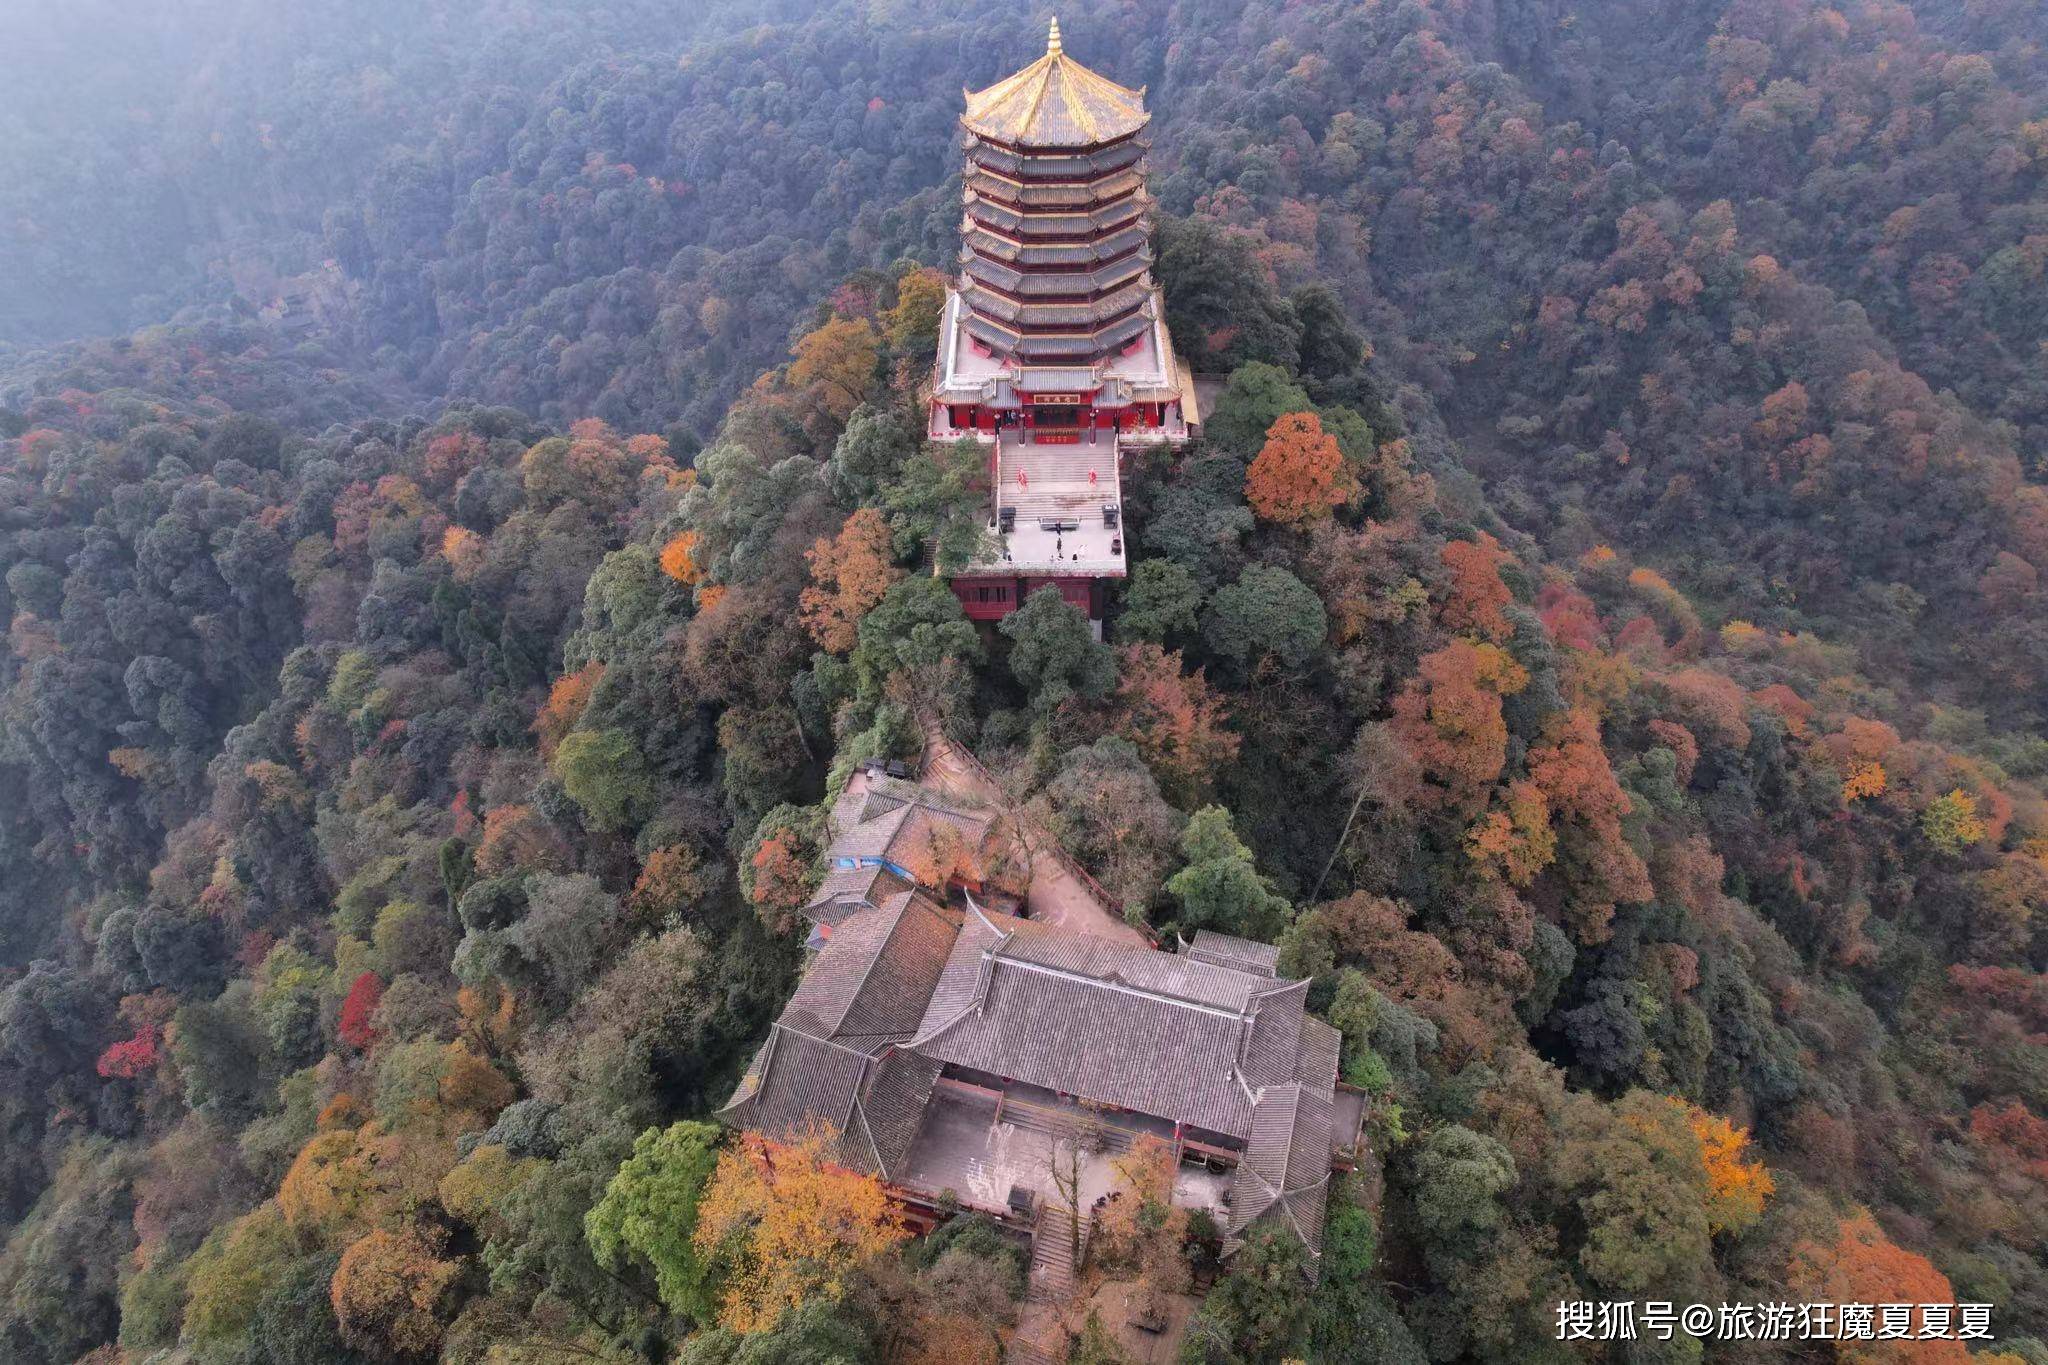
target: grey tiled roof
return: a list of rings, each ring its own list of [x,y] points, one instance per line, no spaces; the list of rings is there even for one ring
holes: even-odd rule
[[[1277,976],[1278,946],[1200,928],[1191,942],[1184,942],[1182,954],[1203,962],[1250,972],[1269,977]]]
[[[813,960],[722,1114],[731,1123],[786,1140],[817,1124],[837,1131],[836,1158],[856,1168],[887,1174],[907,1151],[941,1064],[893,1048],[916,1028],[959,930],[960,915],[915,891],[900,891],[878,908],[861,910],[842,921]]]
[[[811,921],[835,926],[861,909],[879,906],[895,894],[910,889],[910,884],[879,864],[852,868],[830,867],[803,912]]]
[[[828,850],[828,857],[881,857],[897,837],[913,810],[909,805],[899,806],[853,825],[837,835]]]
[[[1307,982],[1277,978],[1272,947],[1204,931],[1178,955],[1065,932],[971,906],[965,915],[870,869],[835,869],[820,896],[842,912],[721,1117],[783,1139],[820,1124],[835,1130],[835,1159],[892,1179],[915,1142],[934,1084],[950,1063],[1244,1140],[1225,1245],[1232,1252],[1262,1225],[1289,1229],[1319,1256],[1332,1153],[1333,1099],[1341,1041],[1335,1029],[1305,1013]],[[834,809],[835,855],[850,847],[886,850],[918,821],[947,821],[980,839],[990,817],[951,808],[908,784],[878,781],[869,790],[848,793]],[[878,904],[853,909],[865,895]]]
[[[940,1060],[1242,1138],[1250,1136],[1255,1093],[1261,1085],[1292,1082],[1297,1060],[1305,983],[1276,983],[1181,957],[1086,936],[1058,933],[1007,916],[970,916],[959,936],[912,1048]]]
[[[854,1096],[866,1072],[869,1056],[859,1049],[812,1036],[777,1023],[724,1112],[745,1126],[782,1140],[796,1135],[814,1122],[842,1129],[852,1113]]]
[[[1258,1225],[1269,1224],[1291,1227],[1313,1254],[1320,1256],[1323,1215],[1330,1177],[1332,1106],[1330,1094],[1294,1082],[1265,1089],[1255,1107],[1250,1137],[1233,1179],[1227,1250],[1235,1250]]]
[[[1258,996],[1241,1067],[1248,1081],[1255,1087],[1295,1080],[1300,1054],[1308,980],[1286,983],[1276,982]]]
[[[1296,1069],[1296,1079],[1301,1083],[1322,1092],[1334,1091],[1337,1076],[1341,1046],[1341,1035],[1337,1029],[1309,1015],[1303,1019],[1300,1041],[1300,1054]]]
[[[731,1102],[719,1114],[729,1122],[783,1141],[797,1138],[814,1129],[832,1132],[830,1154],[847,1167],[890,1178],[898,1171],[913,1142],[942,1065],[892,1047],[876,1057],[777,1025]]]
[[[841,923],[805,973],[781,1014],[780,1025],[817,1037],[864,1047],[874,1041],[907,1036],[916,1030],[958,931],[961,916],[916,891],[899,892],[877,909],[859,912]]]
[[[893,1048],[876,1063],[876,1074],[858,1106],[859,1119],[865,1127],[883,1175],[890,1176],[899,1170],[915,1139],[932,1092],[943,1066],[938,1061]]]
[[[942,825],[956,829],[970,847],[979,849],[995,820],[992,814],[946,803],[922,788],[907,783],[875,781],[865,791],[844,793],[832,811],[831,823],[832,838],[827,858],[886,858],[901,863],[901,855],[911,849],[935,827]]]

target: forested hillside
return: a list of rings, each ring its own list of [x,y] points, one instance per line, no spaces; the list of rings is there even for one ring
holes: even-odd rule
[[[795,982],[824,811],[861,759],[918,757],[934,727],[970,749],[1151,936],[1214,930],[1270,941],[1344,1039],[1343,1078],[1371,1093],[1372,1162],[1337,1190],[1312,1292],[1295,1242],[1260,1242],[1219,1265],[1217,1232],[1138,1194],[1097,1254],[1137,1280],[1203,1297],[1180,1350],[1188,1362],[1567,1359],[1559,1300],[1990,1302],[1998,1341],[1843,1344],[1841,1360],[2048,1360],[2048,237],[2048,20],[2024,0],[1498,0],[1085,6],[1060,14],[1073,51],[1149,94],[1161,283],[1195,368],[1227,378],[1198,444],[1125,475],[1132,564],[1099,643],[1055,594],[979,633],[928,567],[979,524],[978,457],[923,442],[920,397],[957,230],[958,98],[1041,48],[1045,15],[966,1],[936,6],[387,5],[321,17],[220,3],[105,24],[89,80],[52,55],[0,100],[0,962],[0,1359],[40,1362],[995,1360],[1020,1303],[1016,1254],[979,1219],[906,1242],[866,1181],[796,1149],[766,1182],[709,1125]],[[9,17],[54,55],[91,9]],[[1710,1343],[1713,1359],[1825,1359],[1810,1343]],[[1601,1358],[1678,1358],[1684,1345],[1642,1341]],[[1102,1331],[1074,1359],[1121,1358]]]

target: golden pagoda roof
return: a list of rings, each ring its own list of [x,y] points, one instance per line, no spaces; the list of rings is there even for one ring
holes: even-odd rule
[[[1061,148],[1086,146],[1115,140],[1140,130],[1150,118],[1143,107],[1144,87],[1132,91],[1103,77],[1064,55],[1057,18],[1051,23],[1046,53],[1024,69],[981,91],[963,91],[967,107],[962,122],[973,133],[1011,146]]]

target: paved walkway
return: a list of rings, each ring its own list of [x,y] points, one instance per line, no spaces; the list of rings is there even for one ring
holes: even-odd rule
[[[926,744],[924,781],[941,791],[968,798],[1010,814],[1031,876],[1026,896],[1030,920],[1072,932],[1089,934],[1136,946],[1149,946],[1145,938],[1112,910],[1051,851],[1052,834],[1034,825],[1011,801],[974,758],[966,753],[934,723],[924,726]]]

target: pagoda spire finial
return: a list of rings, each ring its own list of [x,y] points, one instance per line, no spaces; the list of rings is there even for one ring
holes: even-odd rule
[[[1053,16],[1050,22],[1047,50],[1047,56],[1056,56],[1061,54],[1063,50],[1059,25],[1057,17]]]

